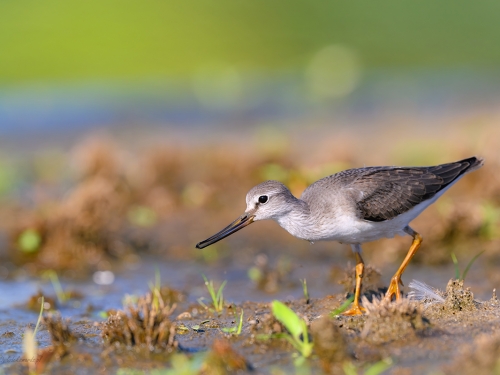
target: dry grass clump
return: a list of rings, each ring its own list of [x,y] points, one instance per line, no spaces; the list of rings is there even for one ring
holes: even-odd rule
[[[91,137],[78,144],[73,150],[71,156],[73,166],[76,171],[79,179],[85,180],[94,177],[102,177],[108,179],[119,179],[123,174],[123,155],[116,144],[107,137]]]
[[[314,346],[314,352],[318,355],[324,373],[343,373],[341,368],[344,361],[348,360],[351,356],[348,349],[346,340],[340,329],[331,317],[325,316],[316,320],[311,323],[311,330]]]
[[[134,198],[136,202],[149,207],[154,210],[156,214],[162,217],[166,216],[179,207],[180,201],[180,195],[184,186],[183,169],[178,150],[161,146],[146,151],[139,159],[138,163],[130,167],[127,176],[134,193]]]
[[[400,340],[407,340],[425,333],[426,330],[430,328],[430,322],[423,316],[422,307],[417,303],[408,299],[403,299],[393,302],[382,299],[380,300],[375,298],[370,303],[367,298],[363,297],[363,305],[367,311],[367,317],[361,335],[364,339],[373,344],[383,344]]]
[[[37,269],[69,270],[88,271],[106,267],[110,260],[123,255],[129,250],[123,235],[125,227],[124,217],[131,200],[131,191],[123,176],[123,170],[118,153],[114,145],[103,141],[94,141],[80,145],[76,153],[78,176],[78,183],[59,200],[40,202],[40,207],[33,212],[25,209],[19,214],[19,220],[9,230],[11,238],[11,252],[15,256],[23,252],[19,245],[20,236],[28,230],[32,231],[40,237],[38,247],[29,254]]]
[[[218,375],[233,374],[238,371],[249,370],[249,366],[243,356],[234,350],[228,339],[217,339],[213,342],[211,350],[207,356],[201,369],[200,375]]]
[[[69,346],[73,343],[82,338],[78,335],[76,335],[70,330],[68,326],[69,320],[64,321],[59,314],[48,314],[42,321],[46,326],[50,334],[52,345],[54,349],[54,353],[57,358],[61,358],[69,353]]]
[[[125,253],[127,249],[121,238],[121,230],[126,198],[118,186],[101,177],[97,177],[82,182],[73,190],[48,214],[42,217],[42,229],[38,232],[42,239],[37,255],[37,264],[41,269],[50,268],[58,271],[68,269],[84,271],[88,269],[97,269],[99,262],[109,260]]]
[[[106,345],[122,344],[128,347],[137,346],[144,346],[150,350],[172,348],[177,346],[175,339],[175,324],[171,322],[170,317],[176,306],[166,306],[161,297],[153,298],[150,292],[137,300],[137,305],[128,305],[126,311],[114,311],[110,312],[108,320],[101,325],[101,334]]]
[[[123,224],[122,220],[126,204],[126,194],[119,185],[115,185],[104,179],[94,178],[80,184],[62,203],[54,219],[50,220],[46,236],[46,251],[41,251],[41,261],[52,256],[62,256],[60,246],[65,246],[67,257],[76,256],[77,263],[83,258],[91,259],[89,263],[97,263],[105,256],[123,254],[124,250],[120,238],[120,229]],[[56,259],[48,259],[47,264],[53,264]]]
[[[500,374],[500,332],[483,334],[476,338],[473,344],[469,345],[464,345],[459,352],[456,363],[444,370],[446,374],[464,374],[487,375],[496,375]]]

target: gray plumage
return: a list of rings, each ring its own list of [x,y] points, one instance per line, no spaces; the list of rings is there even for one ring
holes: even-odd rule
[[[370,167],[346,170],[317,181],[305,190],[301,198],[307,201],[312,201],[319,190],[343,190],[351,189],[358,192],[358,196],[351,194],[361,219],[377,222],[392,219],[425,201],[432,198],[438,193],[454,182],[459,176],[477,169],[482,166],[484,160],[473,157],[456,162],[427,167]]]
[[[266,181],[256,186],[249,191],[246,197],[247,208],[242,216],[219,233],[198,244],[199,248],[207,246],[238,230],[254,221],[272,219],[295,237],[311,241],[332,240],[355,245],[385,237],[409,234],[408,224],[464,175],[481,167],[484,163],[481,158],[472,157],[459,161],[435,166],[423,167],[369,167],[346,170],[319,180],[308,187],[299,199],[293,196],[286,186],[277,181]]]

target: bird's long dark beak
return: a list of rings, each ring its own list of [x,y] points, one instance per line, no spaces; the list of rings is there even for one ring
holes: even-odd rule
[[[195,248],[202,249],[221,240],[226,237],[236,232],[252,223],[255,216],[248,213],[245,213],[225,228],[216,234],[209,238],[197,244]]]

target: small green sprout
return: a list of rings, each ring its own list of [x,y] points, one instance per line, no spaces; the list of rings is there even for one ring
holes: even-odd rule
[[[40,312],[38,318],[33,335],[36,339],[36,334],[37,334],[40,323],[42,318],[44,307],[44,298],[42,295],[41,299],[41,303]]]
[[[197,325],[199,324],[191,326],[191,329],[196,332],[204,332],[203,327],[202,329],[201,325]]]
[[[351,304],[354,300],[354,295],[348,299],[340,306],[336,309],[331,312],[329,316],[334,317],[338,316],[348,309]]]
[[[202,275],[206,286],[209,293],[212,299],[213,306],[216,312],[219,313],[223,311],[224,305],[223,290],[227,282],[228,281],[223,281],[216,293],[215,290],[214,285],[212,280],[208,281],[208,280],[205,275]],[[199,300],[200,304],[201,304],[206,307],[203,303]]]
[[[210,322],[210,320],[204,320],[199,323],[199,324],[191,326],[191,329],[197,332],[203,332],[205,331],[203,327],[205,324]]]
[[[307,283],[306,279],[304,277],[303,281],[302,279],[300,280],[302,284],[304,297],[306,301],[306,304],[309,304],[310,302],[310,298],[308,290]]]
[[[306,322],[302,319],[292,310],[280,301],[274,300],[271,305],[272,312],[276,319],[283,324],[289,333],[282,336],[286,339],[298,350],[302,357],[307,358],[312,354],[313,344],[310,340]]]
[[[362,373],[358,371],[358,368],[351,362],[346,362],[343,364],[343,368],[345,375],[361,375],[359,374],[368,375],[377,375],[381,374],[390,368],[393,364],[392,358],[387,358],[382,360],[368,366],[365,369]]]
[[[154,284],[150,282],[149,283],[149,288],[150,288],[153,300],[152,301],[152,305],[157,311],[159,308],[159,300],[161,297],[160,293],[161,285],[161,277],[160,272],[157,266],[155,266],[155,282]]]
[[[240,335],[242,331],[243,321],[243,317],[244,313],[242,308],[241,312],[238,326],[236,327],[226,327],[222,328],[222,330],[223,332],[232,334],[238,336]]]
[[[455,272],[455,278],[459,280],[464,281],[469,271],[473,264],[485,251],[485,249],[477,254],[470,260],[461,276],[460,275],[460,271],[458,263],[458,260],[456,256],[452,251],[451,256],[451,257],[454,264]]]
[[[26,329],[23,336],[23,349],[25,358],[28,360],[29,368],[29,375],[36,374],[36,360],[38,348],[37,345],[36,336],[42,317],[44,306],[44,296],[41,299],[41,306],[40,311],[34,332],[29,328]]]
[[[44,274],[44,276],[48,278],[50,280],[56,294],[57,299],[60,304],[65,304],[70,298],[71,293],[67,292],[64,291],[57,274],[54,270],[47,270]]]

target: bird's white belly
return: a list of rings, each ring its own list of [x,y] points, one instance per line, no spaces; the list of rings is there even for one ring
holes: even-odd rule
[[[336,241],[349,244],[359,244],[376,240],[384,237],[391,238],[397,235],[403,235],[405,234],[403,230],[406,227],[407,223],[403,223],[395,217],[395,219],[381,222],[373,222],[362,220],[355,218],[348,220],[345,217],[341,222],[331,228],[325,228],[325,235],[317,240]]]
[[[324,224],[322,230],[323,236],[315,240],[336,241],[349,244],[360,244],[366,242],[374,241],[383,238],[392,238],[397,235],[406,235],[404,228],[426,208],[433,203],[442,194],[439,194],[431,199],[421,203],[414,207],[410,210],[390,220],[376,222],[363,220],[353,215],[342,215],[335,220]]]
[[[390,220],[375,222],[361,219],[352,211],[337,211],[331,215],[325,214],[313,217],[311,221],[305,222],[296,217],[291,216],[277,220],[280,225],[290,233],[296,237],[311,241],[336,241],[348,244],[360,244],[366,242],[374,241],[383,238],[392,238],[397,235],[406,235],[404,228],[425,209],[434,202],[445,192],[452,186],[450,185],[441,191],[432,198],[421,203],[415,206],[410,210],[399,215]]]

